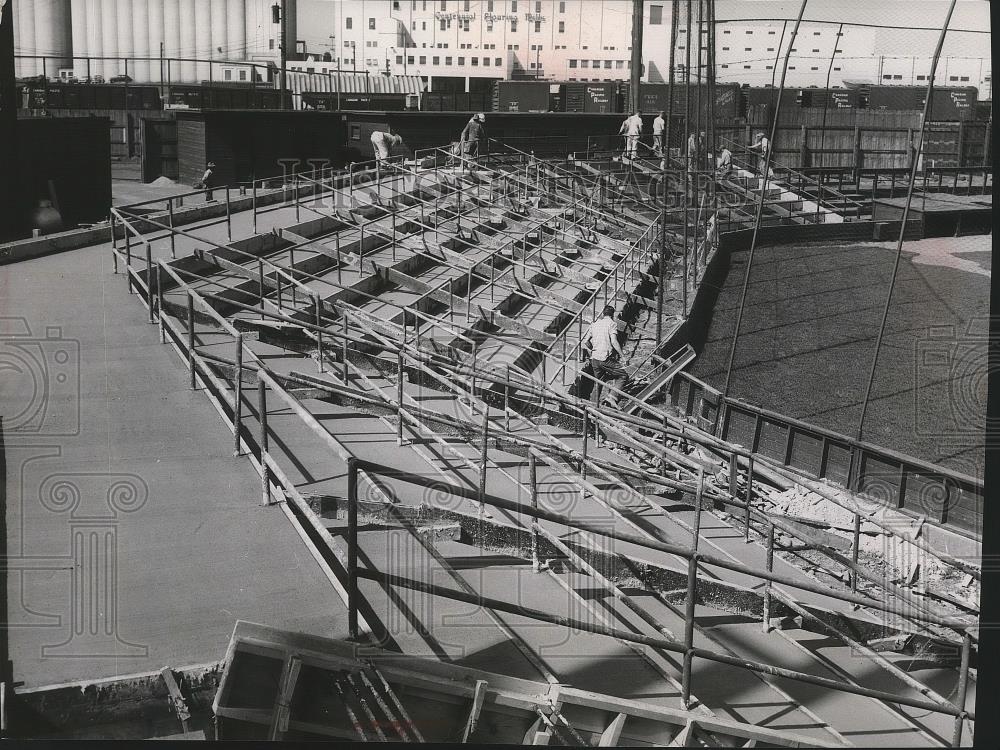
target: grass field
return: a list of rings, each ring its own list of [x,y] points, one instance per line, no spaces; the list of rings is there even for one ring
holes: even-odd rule
[[[729,395],[852,436],[857,433],[862,402],[895,255],[894,242],[843,245],[819,244],[758,248],[754,258]],[[906,242],[900,266],[863,433],[863,439],[979,477],[983,476],[991,235]],[[723,384],[748,255],[736,253],[715,309],[706,344],[692,368],[692,374],[720,388]]]

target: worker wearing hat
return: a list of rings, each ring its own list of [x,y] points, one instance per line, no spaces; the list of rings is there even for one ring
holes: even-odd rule
[[[769,169],[767,164],[770,145],[770,140],[763,131],[756,131],[754,143],[747,149],[758,154],[758,173],[763,180],[766,170],[769,177],[774,173]]]
[[[473,159],[477,157],[481,149],[481,142],[485,137],[485,131],[484,124],[486,119],[484,113],[477,113],[472,117],[463,130],[460,139],[460,153]]]
[[[385,160],[390,158],[393,147],[398,146],[402,144],[402,138],[398,134],[394,134],[390,132],[374,131],[371,136],[371,140],[377,163],[381,164]]]
[[[215,163],[211,161],[206,164],[206,169],[200,181],[196,186],[197,187],[206,190],[206,201],[210,201],[213,200],[213,194],[211,189],[213,186]]]

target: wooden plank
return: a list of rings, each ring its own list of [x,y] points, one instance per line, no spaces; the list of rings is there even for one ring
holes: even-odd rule
[[[269,734],[269,740],[281,740],[288,728],[291,699],[298,681],[302,663],[298,657],[292,655],[285,663],[282,677],[281,686],[276,699]]]
[[[182,724],[186,733],[188,731],[187,722],[190,718],[190,712],[187,707],[186,701],[177,682],[172,670],[168,666],[161,669],[161,673],[167,688],[171,705],[178,718]]]
[[[471,735],[475,731],[485,698],[488,682],[484,680],[477,680],[471,708],[466,724],[461,742],[466,743]]]
[[[598,746],[616,746],[620,737],[627,718],[627,714],[620,712],[604,731],[599,739]]]

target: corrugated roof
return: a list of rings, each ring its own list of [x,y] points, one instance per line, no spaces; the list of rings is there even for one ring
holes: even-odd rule
[[[425,90],[425,83],[419,75],[386,75],[382,74],[368,75],[361,73],[330,73],[326,74],[314,73],[288,72],[288,87],[293,96],[295,109],[301,109],[301,94],[309,92],[322,93],[333,93],[339,91],[343,93],[419,93]]]

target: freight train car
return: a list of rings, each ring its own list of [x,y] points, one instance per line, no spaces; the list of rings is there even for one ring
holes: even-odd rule
[[[728,119],[741,116],[743,111],[739,85],[734,83],[720,83],[715,86],[715,100],[713,109],[716,117]],[[695,109],[701,102],[702,118],[706,114],[709,100],[707,85],[693,85],[685,89],[684,85],[674,85],[673,110],[674,115],[684,114],[686,97],[690,97],[693,118],[696,114]],[[670,98],[670,84],[656,84],[642,83],[640,87],[640,110],[644,113],[655,113],[661,111],[667,112]],[[626,107],[630,101],[630,84],[621,84],[622,95]]]
[[[495,111],[502,112],[547,112],[551,110],[550,92],[551,84],[546,81],[500,81],[496,83]]]
[[[978,90],[974,87],[943,87],[934,89],[929,117],[933,121],[963,121],[975,119]],[[872,86],[868,91],[867,109],[874,111],[907,111],[922,112],[926,96],[926,87],[916,86]]]

